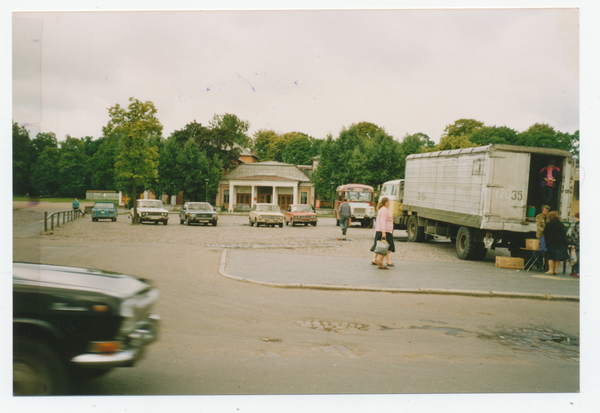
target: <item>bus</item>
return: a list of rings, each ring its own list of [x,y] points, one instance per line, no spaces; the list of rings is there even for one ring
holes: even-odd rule
[[[336,225],[339,226],[339,207],[341,203],[345,201],[349,203],[351,208],[351,223],[360,223],[362,227],[373,228],[373,223],[375,216],[374,191],[371,186],[360,184],[345,184],[337,187],[334,208],[334,212],[336,220]]]

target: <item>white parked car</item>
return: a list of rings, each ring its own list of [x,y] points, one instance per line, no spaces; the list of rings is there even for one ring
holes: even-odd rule
[[[137,199],[137,212],[141,223],[146,222],[154,222],[154,224],[158,224],[158,222],[162,222],[164,225],[168,225],[168,212],[163,206],[163,201],[158,200]],[[133,207],[130,212],[130,218],[133,218]]]
[[[280,210],[279,206],[277,204],[257,203],[253,207],[249,214],[249,223],[252,227],[255,223],[257,227],[260,225],[266,225],[283,227],[284,217]]]

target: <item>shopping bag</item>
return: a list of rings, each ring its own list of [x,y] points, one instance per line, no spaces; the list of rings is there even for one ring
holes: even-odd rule
[[[578,259],[577,254],[575,248],[571,248],[570,251],[570,260],[572,265],[576,264]]]
[[[376,254],[385,255],[386,255],[389,248],[389,244],[384,240],[378,240],[374,251]]]

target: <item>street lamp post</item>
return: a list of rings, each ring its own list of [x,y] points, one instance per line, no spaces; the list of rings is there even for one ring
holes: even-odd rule
[[[205,188],[205,201],[208,202],[209,202],[208,199],[208,194],[207,196],[208,188],[208,181],[210,180],[206,179],[205,180],[206,185]]]

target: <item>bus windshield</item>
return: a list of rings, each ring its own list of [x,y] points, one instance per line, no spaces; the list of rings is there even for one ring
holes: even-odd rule
[[[370,202],[372,199],[372,193],[370,192],[362,192],[346,191],[345,194],[345,198],[347,201],[354,202]]]

